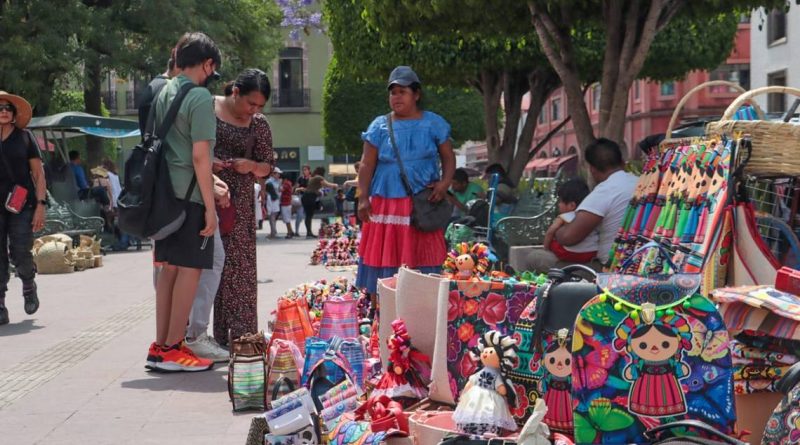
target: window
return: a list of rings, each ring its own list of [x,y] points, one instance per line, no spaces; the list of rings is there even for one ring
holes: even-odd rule
[[[554,121],[560,120],[560,115],[561,115],[560,111],[561,107],[561,98],[554,98],[551,102],[551,120]]]
[[[273,105],[280,107],[308,107],[308,94],[304,91],[303,78],[303,49],[294,47],[285,48],[280,51],[279,70],[279,83],[278,94],[274,96]]]
[[[541,108],[538,118],[538,124],[545,124],[547,121],[547,110],[545,105],[544,104]]]
[[[595,111],[599,110],[602,90],[601,84],[597,83],[592,88],[592,110]]]
[[[787,19],[785,10],[781,9],[774,9],[769,13],[767,21],[767,41],[768,45],[785,42],[787,35]]]
[[[558,157],[561,156],[561,150],[557,147],[555,147],[552,152],[552,156],[554,157]]]
[[[675,94],[675,84],[674,80],[669,82],[664,82],[660,84],[660,96],[664,97],[668,97],[676,95]]]
[[[777,94],[773,93],[768,95],[767,104],[767,113],[782,113],[786,111],[786,96],[783,94]],[[785,70],[768,74],[767,81],[768,86],[786,86],[787,82],[787,75]]]
[[[638,81],[634,81],[634,98],[636,101],[640,100],[641,92],[640,81],[636,80]]]
[[[739,84],[741,86],[747,91],[750,87],[750,68],[748,64],[723,64],[711,72],[709,76],[710,80],[724,80]],[[709,88],[711,93],[718,94],[738,93],[734,89],[724,86],[713,86]]]

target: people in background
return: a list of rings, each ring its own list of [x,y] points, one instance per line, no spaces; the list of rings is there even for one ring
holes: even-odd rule
[[[301,197],[301,200],[305,215],[306,238],[316,238],[312,231],[312,227],[313,217],[317,209],[318,203],[323,187],[334,189],[338,189],[338,185],[324,180],[325,170],[323,167],[317,167],[309,179]]]
[[[572,246],[562,246],[555,238],[555,234],[561,226],[572,222],[575,218],[577,208],[589,194],[589,187],[582,178],[573,178],[560,185],[557,191],[559,216],[554,221],[546,232],[543,244],[544,248],[554,253],[558,260],[573,263],[589,263],[596,257],[598,246],[598,235],[595,231],[591,232],[580,242]]]
[[[448,195],[448,199],[452,201],[454,205],[454,211],[458,214],[455,216],[463,216],[468,212],[468,208],[467,204],[471,201],[485,198],[486,194],[483,188],[480,184],[470,181],[469,176],[466,170],[462,168],[457,168],[454,173],[451,188],[452,195]]]
[[[423,93],[419,79],[410,67],[401,66],[393,69],[388,82],[388,101],[393,113],[376,117],[362,135],[364,142],[359,179],[360,198],[358,212],[362,222],[362,236],[359,248],[359,262],[356,285],[374,295],[378,279],[392,276],[402,264],[429,274],[440,272],[446,253],[444,230],[422,232],[411,224],[412,200],[403,184],[389,128],[390,117],[397,151],[402,161],[413,193],[417,193],[426,188],[432,188],[431,201],[445,200],[455,169],[455,158],[450,139],[450,125],[439,115],[422,109],[419,102]]]
[[[0,207],[0,325],[8,324],[10,320],[5,298],[10,277],[9,261],[14,264],[16,274],[22,281],[22,292],[25,314],[33,314],[40,308],[35,277],[36,273],[32,254],[33,234],[43,229],[45,220],[46,190],[45,176],[40,152],[32,134],[25,129],[32,117],[32,109],[28,101],[19,96],[0,91],[0,163],[0,197],[8,201],[5,206]]]
[[[308,181],[311,177],[311,169],[309,165],[303,165],[301,169],[301,174],[296,183],[295,193],[298,195],[298,205],[295,206],[295,233],[299,235],[300,223],[305,220],[305,214],[301,199],[305,189],[308,185]]]
[[[108,171],[101,165],[90,170],[92,177],[92,186],[90,190],[91,197],[100,205],[101,216],[105,219],[105,230],[108,232],[113,232],[113,226],[114,218],[112,205],[113,199],[113,190],[108,175]]]
[[[260,181],[254,181],[254,209],[256,226],[257,230],[261,229],[264,217],[264,208],[261,201],[262,199],[262,194],[261,192],[263,187]]]
[[[346,195],[347,200],[353,202],[356,224],[360,226],[361,222],[358,216],[358,212],[357,212],[360,195],[360,191],[358,188],[358,176],[361,165],[361,161],[357,161],[354,165],[354,169],[356,174],[356,178],[344,182],[343,187],[346,191]]]
[[[287,232],[286,239],[290,239],[295,236],[292,227],[292,204],[294,185],[290,176],[282,173],[282,181],[280,192],[280,213],[281,219],[287,227]]]
[[[265,184],[266,195],[267,203],[266,207],[270,228],[270,233],[267,237],[274,240],[277,236],[277,219],[280,213],[280,192],[282,185],[281,176],[282,172],[279,168],[275,167]]]
[[[600,138],[585,148],[585,158],[589,166],[589,172],[597,185],[587,197],[576,207],[574,219],[570,222],[561,224],[554,232],[553,239],[566,248],[575,248],[588,238],[597,236],[597,258],[588,264],[596,270],[601,270],[608,260],[613,240],[621,226],[625,211],[638,181],[637,176],[624,171],[624,160],[618,144],[606,138]],[[536,248],[527,255],[525,269],[543,272],[559,265],[559,259],[553,252],[542,248]]]
[[[214,108],[217,118],[217,143],[214,149],[215,167],[219,176],[229,187],[235,209],[235,223],[232,232],[222,236],[225,252],[225,266],[214,306],[214,337],[219,344],[227,344],[229,329],[233,338],[258,331],[257,288],[256,228],[254,206],[254,183],[256,179],[266,177],[272,173],[275,160],[270,126],[262,111],[270,96],[271,88],[267,75],[260,69],[248,68],[241,72],[236,79],[225,86],[223,96],[215,97]]]
[[[89,184],[87,180],[86,174],[82,166],[82,162],[79,151],[71,150],[68,154],[70,161],[70,166],[74,176],[78,194],[78,198],[82,200],[87,199],[89,191]]]
[[[340,218],[345,225],[347,224],[344,218],[344,211],[345,195],[344,190],[338,189],[335,196],[335,217]]]

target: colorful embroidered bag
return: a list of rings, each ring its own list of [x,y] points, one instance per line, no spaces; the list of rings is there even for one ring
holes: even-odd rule
[[[585,303],[598,294],[598,289],[595,283],[580,280],[583,275],[594,280],[596,276],[593,270],[580,265],[552,269],[548,274],[549,281],[537,289],[536,298],[525,308],[514,329],[514,336],[519,345],[517,367],[509,374],[518,395],[525,395],[526,400],[518,402],[521,406],[512,411],[518,424],[522,426],[533,412],[537,399],[544,398],[548,408],[543,420],[552,431],[572,436],[573,430],[571,390],[571,354],[570,347],[573,329],[577,315]]]
[[[270,400],[274,400],[278,397],[288,393],[300,386],[300,364],[303,360],[299,349],[292,343],[285,340],[273,338],[270,345],[269,365],[268,380],[268,388],[272,388]],[[288,380],[292,385],[278,385],[284,379]]]
[[[699,420],[726,434],[733,432],[736,417],[734,405],[732,368],[728,331],[714,304],[698,292],[702,277],[696,274],[654,275],[648,277],[620,274],[599,274],[597,283],[603,292],[586,304],[578,316],[572,342],[572,390],[575,442],[605,444],[646,443],[645,430],[679,420]],[[692,436],[702,432],[689,429],[683,435]],[[647,244],[643,250],[660,246]]]
[[[320,326],[319,337],[324,340],[328,340],[335,336],[345,339],[358,338],[357,301],[349,293],[343,297],[339,296],[332,297],[325,301]]]
[[[774,410],[770,418],[767,423],[762,440],[762,445],[779,445],[800,443],[800,384],[800,362],[791,367],[789,371],[782,377],[777,386],[785,395],[779,404]]]
[[[272,339],[280,339],[287,340],[293,343],[303,352],[306,338],[313,336],[313,331],[309,316],[307,303],[301,299],[297,299],[279,298],[278,305]]]
[[[246,334],[237,339],[232,339],[229,330],[229,343],[231,347],[232,356],[229,362],[228,371],[228,390],[234,411],[253,410],[264,410],[267,406],[267,363],[266,346],[263,333],[253,334]]]
[[[505,335],[510,335],[522,312],[534,298],[535,287],[528,284],[496,281],[450,281],[449,286],[450,290],[447,314],[447,368],[452,394],[457,395],[462,391],[469,378],[477,368],[478,363],[471,358],[470,349],[476,347],[479,336],[486,331],[495,330]]]

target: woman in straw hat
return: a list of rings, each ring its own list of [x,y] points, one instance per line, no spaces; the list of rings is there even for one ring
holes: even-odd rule
[[[9,259],[14,263],[17,274],[23,282],[24,309],[27,314],[34,314],[39,306],[35,277],[35,269],[32,255],[33,233],[41,230],[44,226],[46,198],[46,185],[41,156],[34,137],[25,128],[31,120],[32,112],[30,104],[22,97],[0,90],[0,165],[0,196],[6,205],[0,210],[0,325],[9,323],[8,311],[5,305],[5,295],[9,278]]]

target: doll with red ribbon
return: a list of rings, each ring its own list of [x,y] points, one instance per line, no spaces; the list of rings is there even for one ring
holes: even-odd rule
[[[431,362],[429,357],[413,347],[405,323],[401,318],[392,322],[393,334],[386,340],[390,352],[387,369],[373,391],[371,397],[377,397],[385,395],[408,406],[419,400],[427,397],[428,392],[425,378],[429,379]]]
[[[470,244],[462,242],[450,251],[443,266],[444,275],[455,280],[477,280],[486,274],[490,266],[489,259],[489,250],[487,246],[481,243]]]

